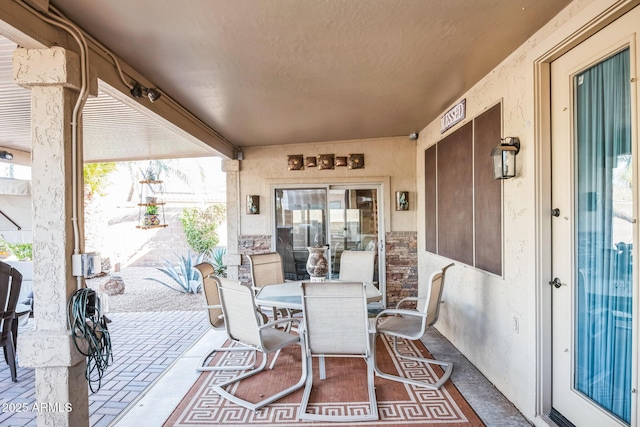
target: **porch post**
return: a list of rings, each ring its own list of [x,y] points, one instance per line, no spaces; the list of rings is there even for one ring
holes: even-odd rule
[[[240,223],[241,219],[240,210],[239,176],[240,160],[222,160],[222,171],[226,173],[226,203],[227,225],[227,252],[224,258],[225,265],[227,266],[227,275],[229,278],[238,279],[239,275],[239,268],[241,264],[241,256],[238,251],[238,238],[240,234]]]
[[[73,342],[67,324],[67,304],[78,284],[72,275],[71,258],[74,247],[74,237],[72,219],[72,175],[77,173],[79,202],[78,219],[80,250],[83,251],[82,169],[82,137],[78,137],[77,155],[79,159],[77,170],[72,164],[72,114],[81,84],[80,58],[77,54],[59,47],[47,49],[16,49],[13,58],[13,76],[16,83],[31,90],[32,180],[33,228],[33,256],[34,330],[20,337],[20,365],[35,368],[36,388],[36,406],[29,409],[37,411],[37,426],[57,426],[80,427],[89,425],[88,386],[85,376],[86,361]],[[97,82],[94,76],[89,83],[93,93],[97,93]]]

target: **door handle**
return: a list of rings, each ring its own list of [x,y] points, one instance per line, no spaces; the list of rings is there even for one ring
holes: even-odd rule
[[[552,281],[549,281],[549,285],[552,285],[556,288],[560,288],[562,284],[559,278],[555,277]]]

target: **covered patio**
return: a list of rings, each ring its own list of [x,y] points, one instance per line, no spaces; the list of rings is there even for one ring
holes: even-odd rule
[[[299,280],[307,246],[327,246],[330,279],[338,275],[340,253],[347,250],[376,252],[374,284],[382,296],[378,308],[391,307],[404,296],[425,296],[428,276],[453,262],[436,331],[424,338],[428,351],[458,358],[430,340],[441,337],[488,380],[532,425],[638,426],[638,274],[631,261],[638,256],[638,138],[639,0],[466,0],[444,1],[402,0],[222,0],[210,1],[10,0],[0,5],[0,152],[8,153],[0,162],[31,166],[33,197],[33,287],[36,305],[33,329],[21,337],[21,364],[35,370],[36,401],[72,405],[73,412],[38,412],[38,425],[89,426],[91,409],[83,358],[72,341],[66,316],[70,297],[84,282],[77,263],[85,252],[82,166],[88,162],[216,156],[223,158],[227,196],[227,270],[229,278],[251,282],[249,255],[278,251],[287,261],[286,273]],[[453,375],[463,394],[465,370],[456,366]]]

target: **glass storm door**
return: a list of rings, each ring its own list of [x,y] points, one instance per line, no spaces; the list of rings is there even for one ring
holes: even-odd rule
[[[553,366],[552,419],[561,415],[575,425],[615,426],[632,424],[635,341],[634,337],[636,289],[633,264],[636,235],[635,147],[632,141],[632,128],[638,125],[632,121],[631,60],[636,57],[624,39],[625,32],[634,27],[639,30],[640,14],[636,9],[634,18],[628,16],[602,31],[552,63],[552,207],[559,210],[552,220],[553,257],[552,326]],[[620,40],[617,46],[611,46],[611,40]],[[593,52],[601,52],[598,58],[593,57]]]
[[[291,280],[301,280],[310,278],[305,268],[308,252],[307,247],[319,244],[328,247],[326,255],[329,266],[328,278],[335,279],[339,277],[340,267],[340,256],[344,250],[373,251],[377,252],[374,281],[384,295],[384,269],[384,263],[378,262],[378,257],[384,259],[379,248],[383,248],[381,227],[383,223],[380,213],[380,187],[376,185],[333,185],[320,188],[275,188],[275,247],[283,259],[285,278]]]
[[[374,188],[360,188],[332,186],[329,191],[330,215],[330,241],[332,252],[331,264],[332,278],[338,278],[340,270],[340,257],[344,250],[371,251],[377,251],[379,242],[378,227],[379,222],[378,213],[378,190]],[[376,268],[373,281],[378,282],[378,272]],[[379,260],[376,256],[376,267]]]
[[[290,280],[301,280],[311,278],[306,270],[306,262],[309,254],[307,247],[318,245],[324,246],[328,243],[327,234],[327,193],[325,188],[302,188],[300,189],[275,189],[275,201],[276,251],[282,256],[285,279]]]

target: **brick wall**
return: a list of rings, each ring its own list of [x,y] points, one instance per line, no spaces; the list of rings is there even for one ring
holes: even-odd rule
[[[240,235],[238,238],[238,251],[241,255],[242,259],[238,274],[238,279],[244,283],[251,283],[250,265],[248,255],[259,253],[271,252],[271,235]]]
[[[417,247],[417,232],[388,232],[386,235],[386,281],[387,303],[387,307],[394,307],[399,300],[406,297],[414,297],[418,295],[418,270]]]
[[[388,232],[386,236],[386,271],[387,305],[392,308],[400,299],[409,296],[417,296],[418,290],[417,243],[417,232]],[[239,269],[239,280],[245,283],[251,283],[251,279],[248,254],[271,252],[271,235],[241,235],[238,239],[238,250],[242,257],[242,263]]]

